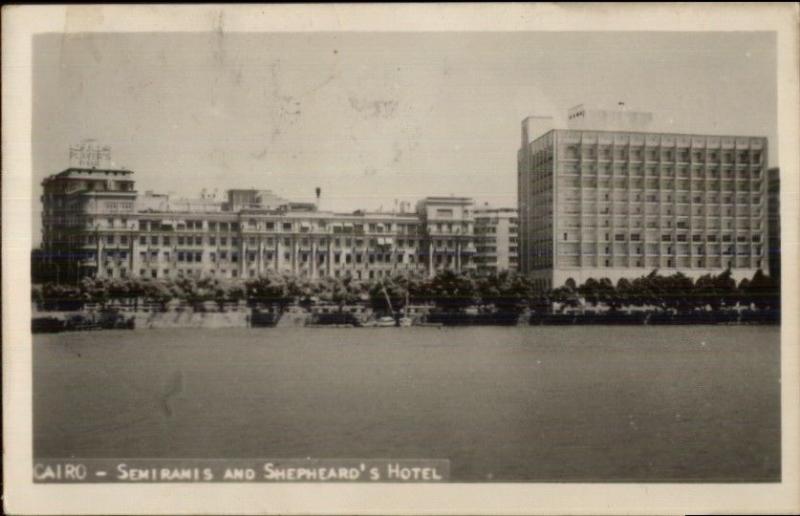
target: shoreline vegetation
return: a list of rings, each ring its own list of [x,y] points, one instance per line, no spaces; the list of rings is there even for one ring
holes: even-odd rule
[[[34,333],[74,330],[197,327],[343,326],[347,327],[372,326],[573,325],[596,324],[780,324],[780,283],[759,270],[753,277],[736,283],[729,270],[694,280],[680,273],[664,276],[655,271],[636,279],[620,279],[615,286],[608,278],[590,279],[578,286],[571,278],[562,286],[545,292],[536,291],[528,277],[507,270],[494,275],[441,272],[432,278],[404,275],[369,281],[327,277],[314,280],[285,274],[271,274],[246,280],[233,280],[181,278],[174,280],[123,279],[85,279],[77,284],[46,283],[32,286],[33,315],[32,326]]]

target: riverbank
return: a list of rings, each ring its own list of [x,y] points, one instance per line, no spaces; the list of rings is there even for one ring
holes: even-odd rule
[[[293,307],[285,311],[244,308],[236,311],[216,312],[186,310],[176,311],[100,311],[36,312],[32,320],[32,333],[55,333],[63,331],[86,331],[104,329],[224,328],[271,327],[367,327],[373,325],[378,316],[370,311],[354,313],[350,311],[332,312],[315,312]],[[602,325],[780,325],[780,312],[772,310],[734,309],[729,310],[684,312],[655,310],[621,311],[590,311],[565,313],[509,312],[455,312],[433,311],[410,318],[413,326],[498,326],[543,325],[565,326]]]

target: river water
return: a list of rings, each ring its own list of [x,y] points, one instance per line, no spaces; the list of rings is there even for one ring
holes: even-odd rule
[[[779,328],[771,327],[699,326],[671,327],[602,327],[576,327],[321,329],[315,328],[138,330],[35,335],[34,342],[34,457],[129,458],[450,458],[453,481],[774,481],[780,478]]]

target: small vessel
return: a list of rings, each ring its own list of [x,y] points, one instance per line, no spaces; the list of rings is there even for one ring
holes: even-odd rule
[[[392,327],[396,326],[396,322],[394,318],[390,316],[385,316],[378,318],[375,322],[375,327]]]
[[[406,290],[405,303],[403,309],[403,316],[398,319],[398,325],[401,327],[410,327],[413,323],[413,319],[408,315],[409,295],[408,289]]]

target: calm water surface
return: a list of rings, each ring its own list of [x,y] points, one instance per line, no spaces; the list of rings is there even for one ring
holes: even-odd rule
[[[454,481],[774,481],[780,478],[779,328],[702,326],[698,327],[592,327],[344,329],[260,329],[107,331],[34,336],[34,453],[36,457],[156,457],[237,458],[284,457],[357,458],[448,458]]]

